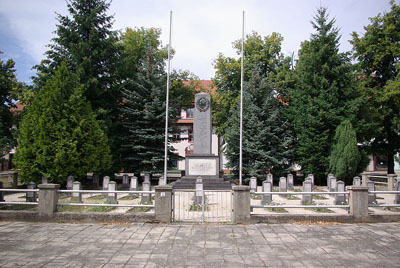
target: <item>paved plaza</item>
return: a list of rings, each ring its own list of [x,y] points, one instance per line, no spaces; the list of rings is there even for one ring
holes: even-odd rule
[[[0,267],[192,267],[344,267],[398,267],[400,263],[400,223],[364,224],[309,224],[305,223],[289,224],[218,225],[169,225],[147,224],[75,224],[51,223],[0,222]]]

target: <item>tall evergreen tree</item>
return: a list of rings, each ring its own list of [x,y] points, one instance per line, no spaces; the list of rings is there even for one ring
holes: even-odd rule
[[[104,0],[67,0],[67,4],[69,15],[65,15],[57,14],[58,25],[55,32],[56,36],[48,46],[49,50],[46,53],[46,58],[36,68],[38,72],[33,81],[37,88],[42,88],[46,81],[54,75],[56,68],[60,65],[62,61],[67,60],[70,67],[71,71],[78,74],[80,82],[83,86],[83,96],[89,101],[96,116],[107,135],[113,154],[113,158],[114,162],[118,162],[118,145],[116,141],[118,137],[119,125],[119,115],[118,106],[121,102],[122,97],[120,92],[118,75],[116,75],[119,59],[119,52],[118,48],[115,44],[117,40],[117,33],[112,30],[113,17],[107,14],[110,4]]]
[[[357,145],[357,139],[356,134],[349,120],[345,120],[337,127],[336,132],[334,138],[332,150],[330,155],[329,172],[335,175],[336,178],[344,181],[348,184],[357,173],[359,171],[360,163],[362,159],[360,152]]]
[[[22,119],[15,158],[15,165],[20,169],[19,173],[22,180],[26,182],[31,181],[40,182],[40,178],[44,176],[56,183],[62,183],[66,181],[68,175],[72,175],[77,178],[85,177],[87,172],[103,172],[108,169],[111,163],[110,149],[107,144],[107,138],[95,118],[93,111],[83,95],[84,86],[80,85],[78,76],[71,73],[66,64],[62,63],[53,76],[35,96],[34,100],[27,108],[27,113]]]
[[[245,85],[243,105],[243,173],[250,176],[255,176],[259,178],[263,178],[268,170],[278,176],[287,172],[291,166],[291,159],[293,154],[292,143],[292,136],[288,127],[288,123],[282,116],[283,105],[279,98],[276,98],[275,92],[269,79],[261,76],[258,71],[254,71],[249,81]],[[226,143],[226,155],[229,161],[230,167],[234,168],[234,172],[237,173],[239,165],[239,133],[240,105],[238,102],[231,112],[233,116],[229,119],[230,127],[228,127],[224,136]]]
[[[376,126],[372,130],[364,135],[364,141],[370,148],[373,153],[382,154],[387,156],[388,164],[388,173],[394,173],[394,155],[400,151],[400,53],[400,6],[392,0],[390,13],[378,14],[376,17],[370,18],[371,23],[365,27],[365,34],[361,36],[354,32],[352,41],[354,53],[354,57],[359,61],[358,66],[361,72],[359,79],[361,82],[361,90],[367,96],[365,104],[366,110],[373,111],[373,117],[368,114],[365,119]]]
[[[161,171],[164,163],[164,147],[165,113],[166,82],[165,61],[167,54],[166,48],[161,45],[159,29],[135,28],[137,29],[128,29],[122,34],[120,43],[123,48],[123,69],[124,74],[123,91],[124,100],[121,109],[123,129],[120,134],[122,150],[123,167],[129,171],[136,172],[148,172]],[[183,84],[184,80],[190,79],[190,75],[185,72],[172,72],[171,79],[169,109],[169,122],[171,126],[178,118],[180,109],[191,105],[194,95],[193,89]],[[169,146],[169,161],[179,158],[173,152],[173,147]],[[168,133],[172,133],[178,129],[170,127]],[[173,140],[172,134],[169,140]]]
[[[319,8],[312,24],[317,33],[311,34],[311,40],[302,42],[295,71],[295,81],[294,86],[290,93],[290,103],[288,111],[288,115],[291,121],[291,125],[296,135],[296,155],[304,173],[313,173],[320,182],[328,174],[329,162],[329,156],[336,128],[345,118],[354,123],[361,101],[355,88],[354,79],[352,75],[352,68],[348,53],[339,53],[339,41],[340,37],[338,31],[334,26],[335,20],[329,20],[326,8]]]

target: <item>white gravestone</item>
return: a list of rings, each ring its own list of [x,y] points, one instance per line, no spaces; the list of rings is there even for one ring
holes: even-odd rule
[[[337,183],[337,179],[335,177],[331,177],[330,180],[330,185],[329,192],[334,192],[336,191]]]
[[[353,186],[361,186],[361,178],[357,176],[353,178]]]
[[[336,194],[335,197],[335,205],[340,205],[345,203],[346,202],[346,198],[345,194]],[[345,190],[345,183],[342,181],[337,181],[337,192],[344,192]]]
[[[250,191],[252,192],[256,192],[257,190],[257,178],[255,177],[251,177],[250,180]]]
[[[107,198],[107,203],[114,204],[118,204],[117,197],[117,193],[108,193]],[[110,181],[108,184],[108,191],[115,191],[116,189],[116,182],[114,181]]]
[[[110,177],[109,176],[105,176],[103,179],[103,185],[102,189],[103,191],[107,191],[108,189],[108,185],[110,181]],[[107,193],[103,193],[103,195],[107,195]]]
[[[312,204],[312,201],[313,199],[311,194],[305,194],[303,195],[302,196],[302,204],[304,205],[308,205]],[[312,184],[311,180],[307,180],[303,182],[303,192],[312,192]]]
[[[196,182],[195,201],[195,205],[200,205],[202,204],[203,192],[203,182],[201,177],[197,177]]]
[[[294,188],[294,181],[293,174],[288,174],[287,177],[287,187],[289,190],[293,190]]]
[[[281,177],[279,181],[279,191],[282,192],[287,192],[287,182],[285,177]]]
[[[262,191],[265,192],[272,192],[272,183],[271,185],[270,181],[264,180],[263,183],[262,187],[263,187]],[[272,194],[263,194],[261,204],[264,205],[265,205],[272,202]]]
[[[267,173],[267,179],[266,180],[270,182],[272,187],[273,185],[273,174],[269,173],[268,175]]]
[[[370,193],[368,195],[368,204],[372,204],[376,202],[376,194]],[[368,189],[369,193],[371,191],[375,191],[375,182],[373,181],[368,181],[367,184]]]
[[[82,194],[80,193],[73,192],[72,194],[71,201],[76,202],[77,202],[81,203],[82,201]],[[73,189],[71,190],[81,190],[81,183],[79,181],[75,181],[73,184]]]

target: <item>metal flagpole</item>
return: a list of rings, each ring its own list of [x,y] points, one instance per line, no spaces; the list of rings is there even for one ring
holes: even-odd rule
[[[242,143],[243,137],[242,139],[243,133],[243,96],[244,76],[244,27],[245,11],[243,11],[242,31],[241,50],[241,84],[240,105],[240,149],[239,170],[239,180],[241,186],[242,184]]]
[[[168,184],[167,183],[167,167],[168,147],[168,120],[169,100],[169,96],[170,76],[170,58],[171,44],[172,24],[172,11],[170,11],[170,30],[169,35],[168,56],[168,61],[167,82],[166,103],[166,107],[165,128],[165,143],[164,164],[164,185]]]

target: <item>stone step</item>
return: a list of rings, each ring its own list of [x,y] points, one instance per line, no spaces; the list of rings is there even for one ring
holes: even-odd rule
[[[204,179],[203,182],[203,189],[206,190],[220,190],[231,189],[231,184],[229,181],[225,181],[221,178],[217,178],[219,179]],[[196,179],[191,177],[185,177],[173,183],[172,184],[174,189],[195,189],[196,183]]]

